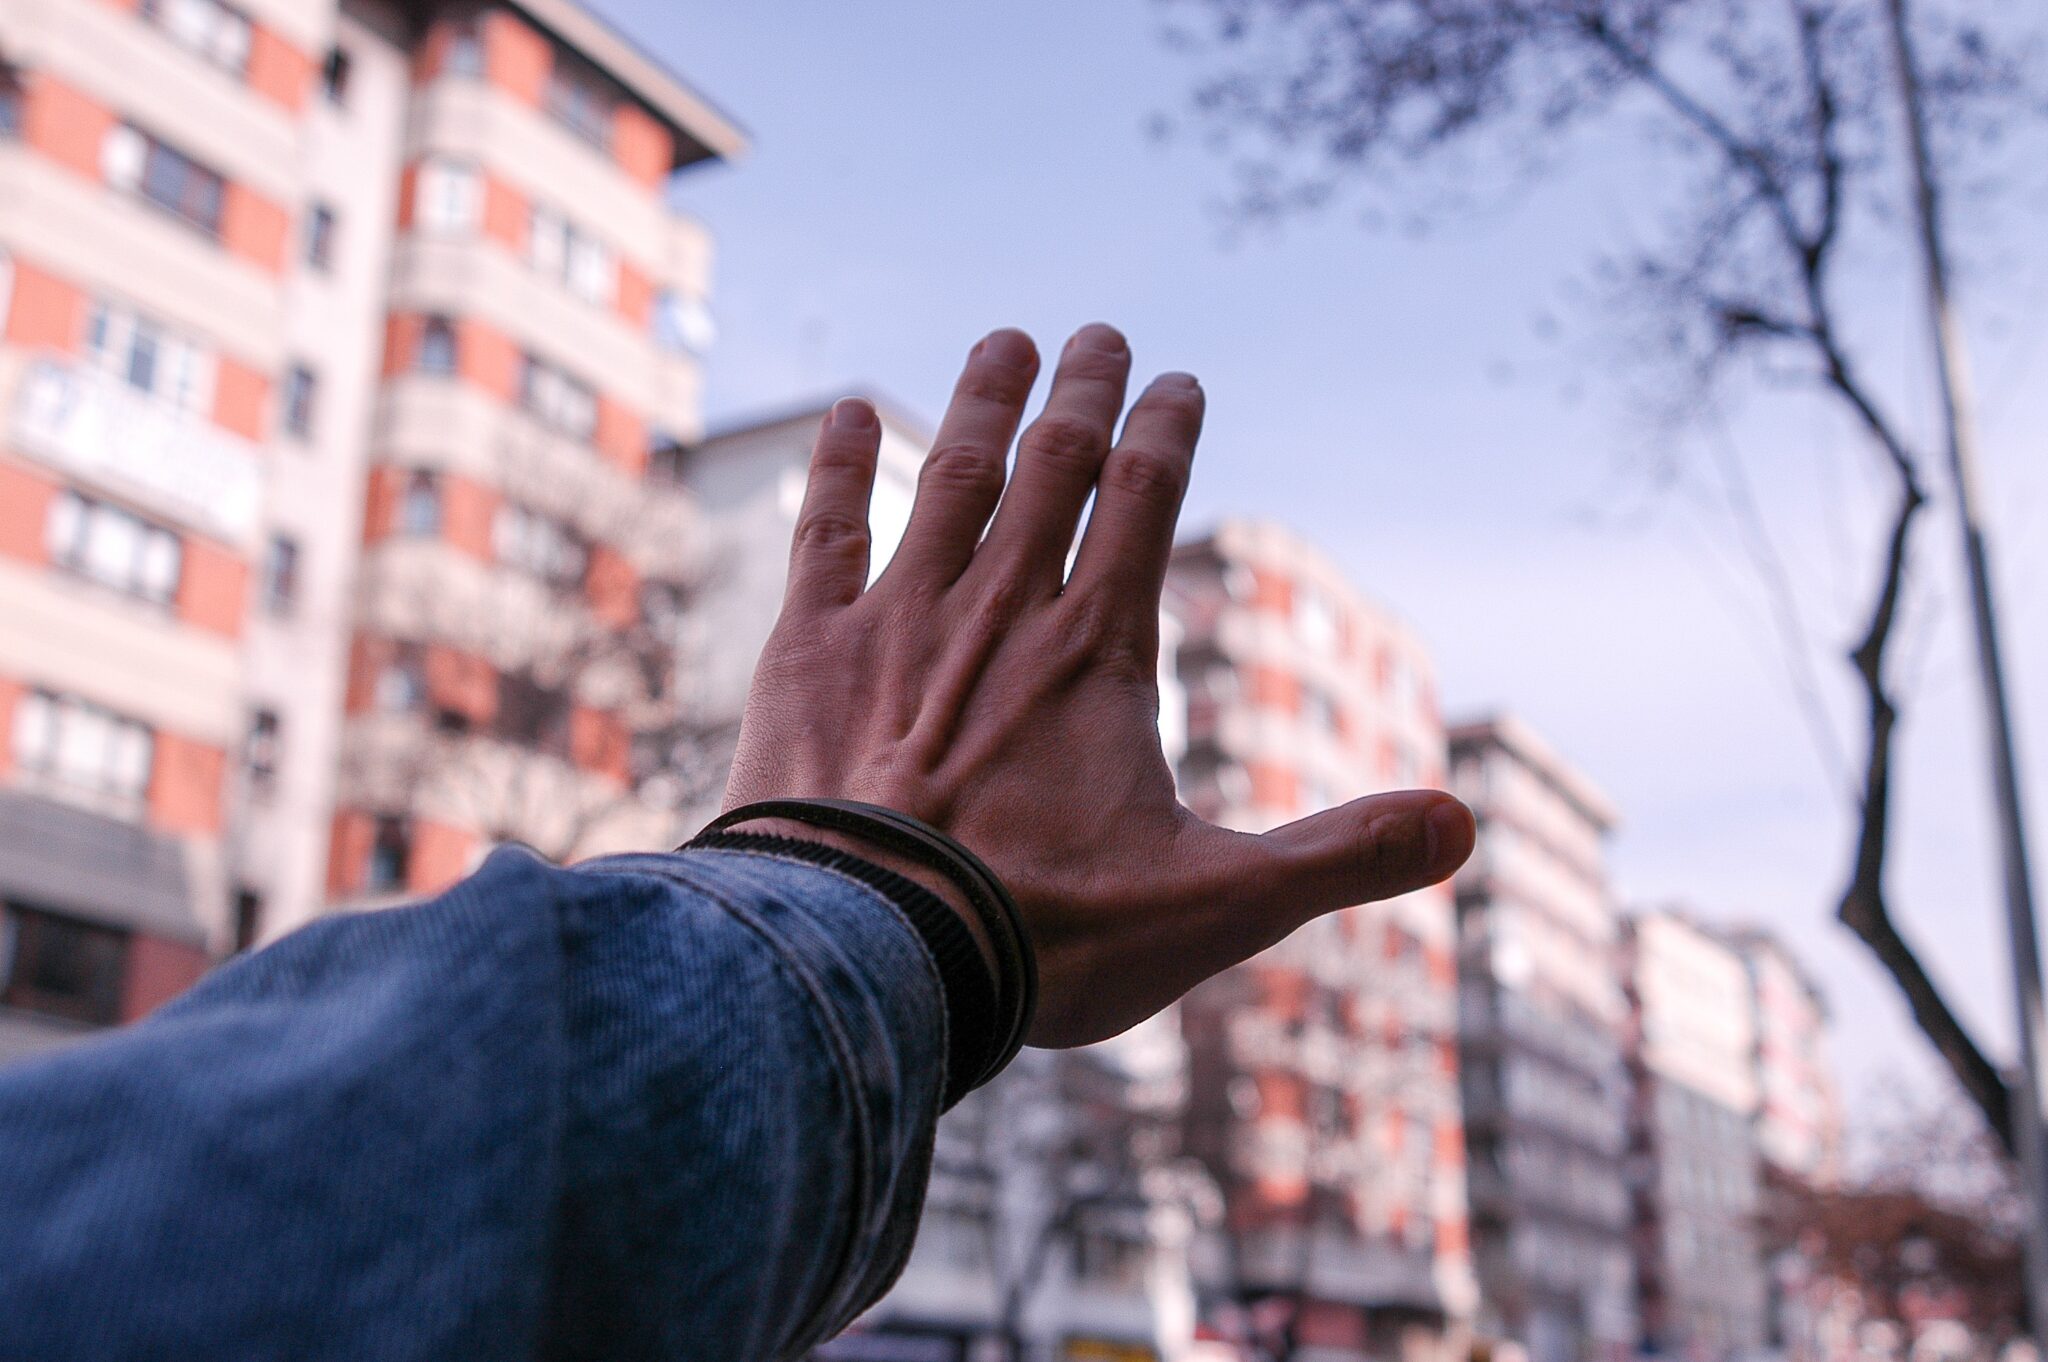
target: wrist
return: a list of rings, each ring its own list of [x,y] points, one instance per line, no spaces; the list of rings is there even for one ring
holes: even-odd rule
[[[946,993],[949,1015],[967,1019],[952,1032],[950,1101],[993,1077],[1015,1057],[1030,1031],[1037,998],[1037,974],[1031,938],[1018,904],[990,867],[949,834],[908,814],[881,805],[832,797],[762,799],[742,802],[711,821],[686,847],[774,851],[827,864],[838,859],[844,872],[881,887],[927,941]],[[742,825],[775,828],[777,832],[730,831]],[[927,876],[940,876],[946,884],[928,886]]]
[[[870,862],[907,879],[930,892],[960,920],[972,938],[985,968],[993,978],[998,970],[994,949],[979,915],[975,913],[959,886],[949,877],[917,861],[888,850],[863,837],[835,829],[825,829],[787,818],[763,817],[734,824],[725,831],[783,838],[828,846]]]

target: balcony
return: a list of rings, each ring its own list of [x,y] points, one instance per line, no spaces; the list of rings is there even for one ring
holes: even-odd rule
[[[1303,1290],[1318,1298],[1380,1308],[1403,1308],[1437,1315],[1445,1309],[1434,1276],[1432,1255],[1426,1249],[1405,1247],[1384,1238],[1364,1238],[1347,1229],[1327,1226],[1314,1230],[1312,1240],[1304,1245],[1299,1227],[1278,1227],[1246,1233],[1240,1246],[1240,1268],[1244,1284],[1258,1290]]]
[[[262,482],[256,447],[202,419],[135,391],[115,376],[91,368],[50,360],[37,360],[26,367],[16,388],[8,421],[9,440],[23,455],[130,498],[185,526],[237,545],[249,545],[258,528]]]

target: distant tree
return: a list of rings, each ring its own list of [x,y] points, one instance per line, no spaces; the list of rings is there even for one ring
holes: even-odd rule
[[[1879,1132],[1875,1159],[1859,1179],[1833,1186],[1811,1186],[1781,1173],[1767,1174],[1762,1201],[1762,1242],[1772,1255],[1791,1255],[1811,1286],[1848,1292],[1847,1304],[1858,1321],[1882,1323],[1906,1352],[1924,1329],[1937,1322],[1950,1322],[1968,1331],[1971,1356],[1990,1360],[2025,1332],[2021,1199],[2011,1163],[1980,1122],[1958,1125],[1962,1108],[1950,1104],[1909,1111]]]
[[[1204,18],[1175,36],[1216,56],[1219,68],[1196,89],[1194,113],[1242,174],[1234,209],[1240,219],[1271,219],[1336,203],[1346,189],[1445,171],[1538,174],[1576,129],[1621,116],[1643,117],[1674,175],[1661,240],[1599,262],[1613,321],[1626,329],[1635,352],[1676,366],[1683,390],[1702,400],[1726,379],[1746,375],[1805,390],[1848,420],[1889,488],[1890,509],[1874,537],[1866,607],[1847,657],[1866,709],[1857,763],[1841,772],[1857,830],[1836,912],[1892,975],[1923,1031],[1995,1132],[2012,1146],[2009,1086],[1894,923],[1885,883],[1902,693],[1896,647],[1901,606],[1915,572],[1912,537],[1932,491],[1947,430],[1916,433],[1899,392],[1872,380],[1869,355],[1922,328],[1919,291],[1902,286],[1875,306],[1850,307],[1844,277],[1879,250],[1916,259],[1922,246],[1910,213],[1905,114],[1915,111],[1930,130],[1937,217],[1964,203],[1979,217],[1999,206],[1997,159],[2014,124],[2042,113],[2038,9],[1985,0],[1928,0],[1909,16],[1918,89],[1899,82],[1884,0],[1162,0]],[[1840,746],[1809,687],[1805,714],[1831,752]],[[1934,360],[1908,353],[1909,382],[1937,389]]]
[[[340,775],[344,803],[382,811],[432,814],[477,833],[485,843],[520,842],[559,862],[623,847],[661,845],[722,786],[736,725],[705,721],[692,709],[678,662],[680,619],[705,588],[708,573],[693,551],[689,505],[671,488],[629,489],[611,471],[563,463],[548,441],[503,436],[498,451],[502,492],[488,529],[492,562],[475,574],[422,573],[398,540],[384,540],[365,566],[362,625],[387,684],[344,752]],[[440,530],[438,490],[430,478],[398,492],[397,520],[413,514]]]
[[[1121,1038],[1101,1046],[1030,1053],[969,1098],[941,1134],[938,1159],[961,1161],[955,1172],[989,1180],[993,1192],[984,1226],[996,1304],[994,1332],[1010,1362],[1032,1355],[1029,1316],[1034,1305],[1059,1277],[1115,1270],[1142,1278],[1160,1247],[1152,1237],[1157,1209],[1176,1198],[1179,1174],[1177,1115],[1184,1095],[1178,1069],[1152,1071],[1132,1062]]]

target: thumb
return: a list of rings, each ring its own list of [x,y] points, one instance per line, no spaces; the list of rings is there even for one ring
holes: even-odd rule
[[[1267,877],[1271,901],[1287,903],[1302,920],[1338,909],[1399,895],[1445,880],[1469,858],[1476,839],[1474,816],[1459,800],[1438,790],[1410,790],[1368,796],[1274,829],[1257,839],[1272,861]]]

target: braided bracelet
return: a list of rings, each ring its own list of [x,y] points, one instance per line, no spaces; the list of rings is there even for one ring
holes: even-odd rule
[[[993,871],[979,858],[953,838],[921,820],[883,806],[843,799],[765,799],[729,810],[706,824],[703,833],[719,832],[741,822],[775,817],[858,837],[944,875],[961,890],[984,929],[995,958],[996,1014],[1009,1019],[1007,1027],[997,1025],[988,1057],[967,1086],[980,1086],[1006,1066],[1021,1049],[1037,1003],[1037,978],[1034,954],[1017,904]]]

